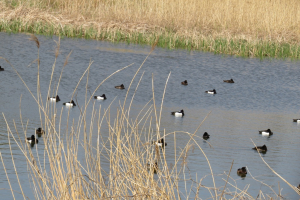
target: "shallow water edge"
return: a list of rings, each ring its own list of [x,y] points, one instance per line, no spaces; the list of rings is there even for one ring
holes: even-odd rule
[[[134,30],[130,32],[124,30],[120,27],[116,27],[112,29],[99,29],[92,26],[86,27],[69,25],[71,26],[58,26],[51,24],[39,22],[26,23],[16,20],[7,22],[7,21],[0,22],[0,31],[8,33],[30,33],[39,35],[67,37],[72,38],[80,38],[91,39],[114,42],[115,43],[123,42],[129,44],[152,45],[156,42],[158,47],[170,49],[179,49],[196,50],[218,54],[231,55],[241,57],[256,57],[261,59],[268,58],[276,58],[283,59],[288,58],[296,60],[300,59],[300,48],[299,44],[281,43],[275,41],[255,39],[257,40],[249,40],[237,38],[232,38],[214,37],[202,35],[181,35],[170,30],[144,31]]]

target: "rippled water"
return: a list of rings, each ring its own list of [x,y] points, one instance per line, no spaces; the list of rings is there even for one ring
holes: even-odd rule
[[[293,185],[298,185],[300,181],[300,171],[298,167],[300,163],[299,150],[300,139],[299,134],[300,126],[292,122],[292,118],[300,118],[298,97],[300,86],[300,63],[293,61],[248,59],[229,57],[200,52],[189,52],[182,50],[171,51],[157,48],[145,63],[133,85],[136,85],[143,71],[145,73],[136,93],[132,110],[132,115],[137,115],[138,111],[152,98],[152,76],[153,74],[156,99],[159,105],[167,77],[171,73],[168,83],[163,106],[161,127],[167,132],[180,131],[194,132],[200,123],[211,110],[211,113],[197,132],[200,137],[206,130],[211,136],[209,140],[213,148],[210,148],[208,144],[197,139],[209,159],[214,173],[219,174],[229,171],[233,160],[232,176],[237,182],[238,187],[242,189],[250,183],[248,191],[255,198],[261,189],[264,194],[272,194],[271,189],[256,181],[248,174],[246,178],[242,179],[235,174],[237,168],[246,166],[253,177],[271,186],[278,193],[278,181],[282,189],[281,194],[289,199],[298,199],[299,197],[291,188],[274,174],[263,162],[257,153],[251,149],[253,145],[251,139],[258,145],[267,144],[268,152],[262,156],[268,164],[280,175]],[[56,66],[62,68],[66,55],[72,50],[72,54],[64,71],[58,93],[62,101],[56,105],[59,111],[63,102],[69,101],[78,81],[88,66],[90,61],[93,61],[89,78],[89,88],[92,92],[101,81],[113,72],[134,62],[132,66],[118,73],[109,79],[98,89],[97,94],[105,93],[108,99],[101,103],[105,109],[116,96],[113,105],[117,106],[124,98],[127,90],[115,90],[114,86],[123,83],[127,89],[134,74],[149,52],[149,47],[132,45],[116,44],[91,40],[69,39],[61,39],[61,54],[58,59]],[[0,65],[6,70],[0,73],[1,110],[12,129],[14,118],[21,138],[25,138],[20,119],[20,98],[23,98],[21,103],[23,122],[28,124],[28,132],[40,126],[37,106],[16,73],[4,60],[0,60]],[[31,90],[36,91],[36,64],[29,65],[36,59],[37,49],[33,41],[28,40],[29,36],[24,34],[8,35],[0,32],[0,56],[9,60],[19,72]],[[41,77],[41,89],[45,99],[54,60],[55,45],[54,38],[38,36],[40,41]],[[0,150],[14,189],[19,190],[12,165],[7,136],[7,127],[2,115],[0,121]],[[188,161],[188,167],[193,175],[197,173],[198,178],[211,173],[202,152],[196,148],[195,152],[190,150]],[[28,180],[28,173],[24,158],[16,145],[12,142],[13,152],[19,175],[27,196],[34,198]],[[77,99],[79,103],[84,104],[85,88],[85,79],[78,87]],[[9,188],[2,165],[0,165],[0,188]],[[177,134],[177,146],[185,145],[189,138],[184,134]],[[173,156],[173,136],[169,136],[166,151],[167,155]],[[274,133],[271,137],[263,137],[257,133],[261,130],[271,128]],[[182,118],[176,118],[169,113],[183,108],[186,115]],[[218,187],[224,186],[224,176],[216,176],[216,183]],[[200,197],[206,198],[210,196],[206,190],[200,190]],[[8,190],[2,190],[1,194],[8,198],[13,198]],[[80,114],[79,109],[72,109],[71,114],[74,118]],[[234,78],[235,84],[222,83],[224,79]],[[210,95],[203,91],[216,89],[217,95]],[[54,80],[59,80],[60,70],[54,72]],[[212,186],[211,178],[207,177],[203,183]],[[189,86],[182,86],[180,82],[188,79]],[[135,86],[130,90],[130,95],[134,93]],[[38,148],[43,148],[42,141]],[[68,116],[66,111],[63,116]]]

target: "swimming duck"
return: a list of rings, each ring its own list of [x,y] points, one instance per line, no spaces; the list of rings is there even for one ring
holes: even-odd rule
[[[102,96],[94,96],[94,99],[101,100],[105,100],[106,98],[105,94],[102,94]]]
[[[45,133],[44,129],[43,131],[42,128],[38,127],[40,128],[36,129],[36,135],[38,135],[38,137],[42,137],[40,136]]]
[[[157,146],[161,146],[162,147],[167,146],[167,143],[164,142],[164,138],[162,138],[157,141],[152,141],[152,144],[156,144]]]
[[[188,85],[188,83],[186,79],[185,81],[181,82],[182,85]]]
[[[233,79],[229,79],[231,80],[223,80],[223,82],[230,83],[234,83]]]
[[[207,138],[208,140],[210,136],[206,131],[203,135],[203,139],[207,140]]]
[[[176,117],[183,117],[184,115],[184,110],[182,109],[181,111],[177,111],[171,112],[171,115],[174,115]]]
[[[155,164],[151,163],[149,164],[148,162],[147,167],[147,168],[149,171],[152,170],[154,171],[152,172],[156,174],[158,170],[158,164],[156,161]]]
[[[4,67],[3,69],[0,65],[0,71],[4,71]]]
[[[242,177],[245,177],[247,173],[246,167],[241,167],[243,168],[239,168],[237,171],[237,174]]]
[[[215,89],[211,90],[205,91],[206,93],[211,94],[217,94]]]
[[[60,101],[60,99],[58,95],[54,96],[56,97],[48,97],[48,100],[52,101],[56,101],[56,102]]]
[[[115,86],[116,89],[125,89],[124,85],[122,84],[119,86]]]
[[[268,150],[267,149],[266,145],[262,145],[264,146],[257,146],[251,149],[256,150],[259,152],[264,153]]]
[[[26,139],[26,143],[27,142],[31,144],[36,144],[34,143],[38,144],[38,138],[37,140],[33,134],[31,137],[27,137]]]
[[[293,123],[294,122],[300,123],[300,119],[293,119]]]
[[[269,129],[265,130],[259,131],[259,134],[262,134],[264,136],[268,136],[273,135],[273,132]]]
[[[76,106],[75,102],[72,100],[71,102],[67,102],[63,103],[63,105],[70,106],[71,107]]]

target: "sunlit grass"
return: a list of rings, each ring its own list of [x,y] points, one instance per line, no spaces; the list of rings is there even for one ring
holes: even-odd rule
[[[215,1],[205,0],[190,0],[186,1],[180,0],[173,1],[169,0],[151,0],[147,1],[133,0],[117,0],[113,1],[99,0],[19,0],[11,1],[7,0],[0,2],[1,31],[12,32],[28,32],[38,34],[55,35],[96,39],[101,39],[116,42],[123,42],[141,44],[151,44],[156,36],[160,38],[158,46],[172,49],[177,48],[184,48],[190,50],[200,50],[223,54],[234,55],[245,57],[267,57],[299,59],[300,25],[300,2],[296,0],[283,1],[277,0],[269,1],[249,0],[219,0]]]

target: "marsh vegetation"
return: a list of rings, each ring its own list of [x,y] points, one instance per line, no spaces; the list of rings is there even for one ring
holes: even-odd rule
[[[28,32],[49,35],[58,35],[70,37],[81,37],[120,42],[144,44],[152,44],[158,36],[158,46],[170,48],[182,48],[208,51],[216,53],[242,56],[247,57],[269,57],[298,59],[300,55],[299,43],[300,39],[300,13],[300,2],[296,0],[286,1],[275,0],[271,1],[261,1],[257,0],[251,1],[228,0],[224,1],[194,0],[183,1],[179,0],[174,1],[170,0],[151,0],[147,1],[133,0],[118,0],[114,1],[98,0],[16,0],[0,2],[1,16],[0,30],[8,32]]]

